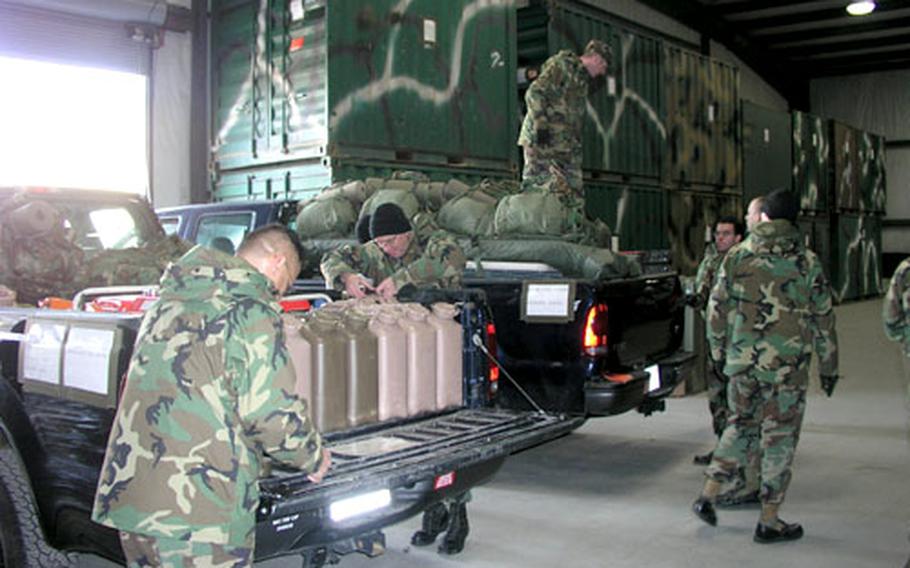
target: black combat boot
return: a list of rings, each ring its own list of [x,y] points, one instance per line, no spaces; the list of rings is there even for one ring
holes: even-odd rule
[[[417,546],[427,546],[433,543],[439,534],[443,532],[449,524],[449,513],[444,503],[437,503],[425,511],[422,520],[422,528],[413,535],[411,541],[412,545]]]
[[[466,504],[462,502],[456,502],[451,505],[449,513],[450,523],[447,531],[438,549],[439,553],[449,555],[456,554],[462,551],[469,532],[469,526],[466,508]]]
[[[804,533],[802,526],[797,523],[787,523],[779,519],[775,526],[767,526],[761,523],[757,524],[753,540],[758,543],[766,544],[796,540],[802,537]]]

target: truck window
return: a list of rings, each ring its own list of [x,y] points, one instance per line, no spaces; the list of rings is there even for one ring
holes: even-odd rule
[[[180,218],[178,217],[169,217],[159,216],[159,220],[166,235],[170,236],[179,234]]]
[[[236,213],[212,214],[201,217],[198,226],[196,243],[213,248],[232,255],[240,245],[245,235],[252,230],[255,215],[251,212],[238,212]]]
[[[125,208],[111,208],[97,209],[90,211],[88,215],[91,225],[85,235],[86,248],[121,249],[140,245],[136,221],[132,214]],[[101,246],[91,246],[97,244]]]

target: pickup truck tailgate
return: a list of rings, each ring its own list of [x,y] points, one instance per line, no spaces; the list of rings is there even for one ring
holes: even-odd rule
[[[303,548],[325,544],[381,528],[419,513],[432,503],[461,493],[490,479],[508,455],[570,432],[580,424],[581,419],[557,415],[488,409],[466,409],[416,420],[389,428],[373,428],[334,439],[329,435],[329,446],[333,453],[333,466],[322,483],[313,484],[300,472],[277,471],[261,482],[262,498],[257,527],[257,559],[267,558]],[[339,502],[348,512],[338,513]]]

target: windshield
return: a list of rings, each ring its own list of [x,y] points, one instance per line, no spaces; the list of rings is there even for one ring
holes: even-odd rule
[[[120,205],[77,200],[72,200],[64,203],[55,201],[51,202],[61,213],[67,236],[72,242],[87,252],[106,250],[113,250],[143,246],[162,236],[159,227],[150,222],[141,210],[142,203],[127,203]]]

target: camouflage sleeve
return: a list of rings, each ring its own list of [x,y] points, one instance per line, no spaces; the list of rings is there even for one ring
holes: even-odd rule
[[[696,275],[693,293],[694,302],[692,305],[695,309],[702,310],[706,308],[716,272],[716,267],[718,263],[716,258],[706,255],[700,264]]]
[[[551,116],[555,108],[561,108],[561,102],[564,97],[566,74],[559,60],[554,59],[547,62],[544,66],[541,74],[531,85],[525,95],[526,111],[536,126],[545,127],[552,122]],[[535,139],[530,141],[534,145],[544,144],[542,140]]]
[[[338,290],[343,290],[344,286],[341,280],[341,276],[348,273],[358,273],[358,270],[353,267],[360,265],[359,258],[360,246],[345,245],[325,254],[320,264],[320,270],[328,286]]]
[[[908,291],[907,280],[910,276],[910,258],[900,263],[893,275],[883,304],[882,315],[884,330],[887,337],[893,341],[905,341],[908,333],[905,311],[907,304],[905,300]]]
[[[716,276],[708,299],[706,316],[707,338],[711,358],[715,361],[720,361],[726,359],[726,353],[727,333],[730,326],[730,318],[736,316],[732,304],[732,298],[730,292],[730,279],[729,275],[732,269],[732,258],[728,255],[722,262]]]
[[[809,272],[811,291],[810,305],[813,330],[814,347],[819,360],[819,375],[836,375],[838,371],[838,356],[837,335],[835,327],[835,319],[831,289],[820,262],[816,256],[808,251],[810,261]]]
[[[308,417],[307,403],[295,394],[296,375],[287,349],[282,322],[277,313],[266,304],[256,302],[238,310],[236,328],[232,334],[233,352],[240,357],[241,371],[237,374],[241,378],[237,387],[238,411],[246,434],[255,444],[260,451],[276,460],[305,471],[316,471],[322,452],[322,438]]]
[[[460,287],[466,262],[466,257],[462,249],[451,235],[443,231],[438,231],[431,236],[424,247],[424,253],[417,259],[389,276],[399,289],[405,284],[424,285],[438,285],[444,288],[455,288]]]

